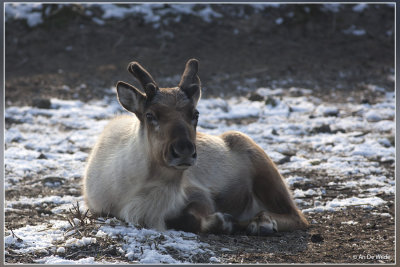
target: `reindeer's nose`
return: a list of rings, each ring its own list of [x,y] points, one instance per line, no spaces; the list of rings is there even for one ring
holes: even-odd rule
[[[182,161],[182,164],[191,165],[193,164],[193,159],[196,159],[197,155],[195,146],[191,141],[187,140],[179,140],[173,143],[172,143],[170,148],[171,154],[173,158],[178,159]]]

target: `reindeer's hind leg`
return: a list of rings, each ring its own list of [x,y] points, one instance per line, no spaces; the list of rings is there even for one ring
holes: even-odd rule
[[[257,234],[267,233],[273,231],[287,231],[304,228],[308,227],[308,223],[301,212],[297,207],[293,200],[290,192],[272,160],[269,158],[261,148],[254,144],[256,146],[250,153],[251,160],[253,163],[254,168],[253,185],[253,192],[255,196],[266,210],[256,215],[256,217],[249,224],[248,229],[252,234],[259,233]]]
[[[251,175],[253,188],[252,187],[253,196],[259,204],[259,210],[261,211],[248,221],[239,223],[242,227],[246,227],[249,234],[266,234],[277,231],[288,231],[305,228],[309,225],[307,221],[292,199],[290,192],[272,160],[266,154],[257,144],[248,137],[238,132],[231,132],[222,136],[232,149],[246,155],[250,160],[253,170]]]

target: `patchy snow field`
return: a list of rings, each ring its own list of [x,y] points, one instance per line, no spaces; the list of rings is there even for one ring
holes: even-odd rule
[[[86,10],[86,15],[91,17],[94,22],[100,25],[104,25],[108,19],[122,19],[125,17],[139,15],[143,17],[145,23],[152,23],[155,28],[159,28],[161,24],[167,25],[170,20],[164,20],[161,18],[167,14],[174,17],[170,19],[176,22],[181,20],[182,15],[190,15],[198,17],[206,22],[210,22],[215,19],[221,18],[223,16],[212,9],[209,3],[201,6],[204,8],[198,8],[199,5],[191,4],[171,4],[167,6],[164,4],[151,3],[151,4],[145,3],[141,4],[80,4],[84,7],[93,7],[102,9],[102,14],[99,16],[95,14],[90,10]],[[42,23],[43,23],[44,16],[48,16],[51,12],[51,8],[49,7],[44,10],[44,13],[40,12],[43,4],[35,3],[7,3],[5,9],[6,19],[25,19],[29,27],[34,27]],[[251,6],[260,11],[266,7],[279,7],[279,4],[252,4]],[[61,4],[60,7],[65,6],[70,4]]]
[[[57,264],[76,263],[182,263],[201,262],[210,263],[227,262],[208,243],[202,241],[196,234],[174,231],[159,232],[129,225],[114,218],[95,218],[85,215],[86,209],[80,193],[82,175],[89,152],[103,128],[112,117],[123,112],[117,101],[112,89],[103,101],[86,102],[51,99],[51,109],[43,109],[28,107],[10,107],[5,110],[6,129],[5,136],[5,180],[6,200],[5,204],[6,224],[5,237],[6,261],[25,262],[28,257],[35,263]],[[313,95],[311,90],[293,88],[289,90],[260,88],[256,91],[260,101],[251,101],[247,98],[213,99],[202,99],[198,106],[200,113],[198,131],[214,134],[220,134],[228,130],[237,130],[245,133],[255,140],[276,163],[292,189],[295,200],[307,216],[320,213],[329,216],[348,208],[354,208],[370,211],[370,216],[380,216],[393,222],[393,214],[375,211],[377,207],[388,205],[388,199],[393,199],[395,191],[394,169],[395,155],[394,140],[395,128],[394,117],[395,111],[394,92],[383,92],[375,104],[357,104],[348,99],[347,103],[327,103]],[[349,220],[342,223],[347,227],[357,227],[360,223]],[[311,224],[319,223],[312,219]],[[103,251],[109,251],[106,257]]]
[[[197,4],[169,4],[169,5],[153,3],[135,4],[81,4],[82,7],[87,8],[85,15],[89,16],[96,23],[101,26],[105,24],[108,19],[120,20],[128,16],[142,16],[145,23],[151,23],[154,28],[158,28],[162,25],[167,25],[172,21],[177,22],[181,21],[182,15],[189,15],[198,17],[207,23],[209,23],[223,17],[223,15],[213,10],[209,4],[195,5]],[[5,10],[6,20],[11,19],[24,19],[29,27],[34,27],[43,23],[46,17],[51,14],[52,8],[48,5],[42,13],[42,9],[43,4],[37,3],[6,3]],[[262,3],[258,4],[247,4],[252,7],[256,12],[261,11],[266,8],[278,8],[282,5],[278,3]],[[330,12],[337,13],[343,8],[343,4],[322,4],[320,8],[324,12]],[[358,36],[367,34],[364,29],[358,28],[354,25],[350,25],[352,26],[342,32]],[[368,4],[357,4],[351,9],[356,13],[361,13],[368,8]],[[240,18],[245,18],[246,15],[243,11],[238,14],[231,14]],[[97,12],[93,12],[90,8],[99,8],[102,12],[100,16]],[[284,22],[284,18],[279,18],[274,21],[279,25]],[[306,13],[310,12],[308,7],[304,9]],[[59,7],[65,6],[70,4],[59,4]],[[294,15],[289,13],[286,15],[290,18]],[[388,35],[393,34],[388,31]],[[390,6],[394,4],[386,4]]]

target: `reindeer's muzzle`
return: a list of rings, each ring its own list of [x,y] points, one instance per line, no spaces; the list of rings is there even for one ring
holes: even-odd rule
[[[191,141],[187,140],[179,140],[172,143],[169,148],[169,166],[174,167],[178,169],[185,169],[195,164],[195,162],[197,157],[196,148],[194,144]]]

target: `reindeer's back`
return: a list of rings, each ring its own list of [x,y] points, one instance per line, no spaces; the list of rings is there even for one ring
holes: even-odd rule
[[[223,137],[200,133],[198,133],[196,140],[197,151],[198,157],[196,166],[194,166],[192,172],[195,179],[206,186],[212,192],[217,192],[226,191],[228,187],[234,187],[235,184],[241,184],[243,185],[250,182],[251,166],[249,159],[245,153],[238,153],[232,149]]]

